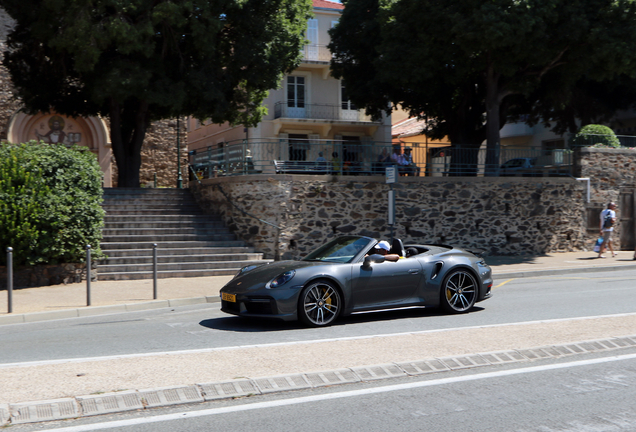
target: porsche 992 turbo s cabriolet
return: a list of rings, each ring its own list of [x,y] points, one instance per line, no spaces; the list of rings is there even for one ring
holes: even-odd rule
[[[248,317],[274,318],[289,321],[299,319],[308,326],[317,327],[330,325],[339,317],[359,312],[415,306],[440,307],[449,313],[465,313],[472,309],[474,304],[491,297],[492,278],[491,269],[482,258],[466,250],[445,245],[405,245],[398,239],[393,240],[389,253],[401,256],[397,261],[389,261],[383,255],[374,253],[379,241],[369,237],[349,235],[336,238],[298,261],[284,261],[244,267],[221,290],[221,310],[230,314]]]

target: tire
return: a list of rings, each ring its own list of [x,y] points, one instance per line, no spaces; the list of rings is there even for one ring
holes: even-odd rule
[[[341,296],[334,284],[326,281],[314,281],[304,288],[301,293],[298,306],[298,314],[302,322],[311,327],[324,327],[332,324],[340,314],[342,306]]]
[[[474,276],[470,271],[462,269],[458,269],[450,272],[445,279],[442,287],[440,303],[443,309],[447,312],[456,314],[468,312],[474,305],[476,301],[478,293],[478,285]]]

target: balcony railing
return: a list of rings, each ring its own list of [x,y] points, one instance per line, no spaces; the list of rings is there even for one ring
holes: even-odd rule
[[[357,110],[343,109],[340,105],[330,104],[303,104],[293,103],[300,106],[292,106],[286,102],[277,102],[274,107],[274,118],[306,119],[359,122],[373,122],[370,116],[365,115],[364,110]]]
[[[332,60],[332,55],[327,46],[310,44],[303,47],[302,56],[302,61],[309,61],[324,62],[328,63]]]
[[[394,164],[391,158],[382,160],[382,156],[389,156],[396,150],[392,143],[329,140],[309,140],[276,139],[268,141],[258,141],[246,140],[226,143],[191,152],[189,163],[200,179],[231,175],[264,174],[321,174],[344,175],[385,175],[385,168]],[[403,143],[400,150],[403,154],[406,147],[411,149],[413,163],[409,165],[397,165],[399,174],[406,176],[511,176],[520,177],[567,176],[572,175],[572,152],[568,150],[543,151],[538,148],[520,148],[502,147],[497,158],[484,149],[475,149],[420,143]]]

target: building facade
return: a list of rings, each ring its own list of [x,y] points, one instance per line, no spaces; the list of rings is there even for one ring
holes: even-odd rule
[[[343,4],[322,0],[313,0],[314,18],[309,20],[306,37],[310,43],[303,48],[301,65],[292,72],[284,76],[278,88],[272,89],[263,103],[268,112],[256,127],[201,122],[191,117],[188,121],[188,145],[193,163],[203,165],[208,161],[214,161],[214,169],[227,170],[247,169],[263,173],[274,172],[273,160],[305,162],[322,161],[321,157],[330,162],[369,168],[379,153],[379,144],[390,145],[391,137],[390,116],[376,122],[348,100],[343,82],[332,77],[330,67],[331,54],[327,47],[330,41],[328,30],[337,24],[343,8]],[[250,165],[241,164],[247,156]]]

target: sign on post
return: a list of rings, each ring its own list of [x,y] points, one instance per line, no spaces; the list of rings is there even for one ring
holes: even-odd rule
[[[397,167],[395,166],[390,166],[385,168],[386,179],[386,183],[388,184],[392,184],[397,182]]]

